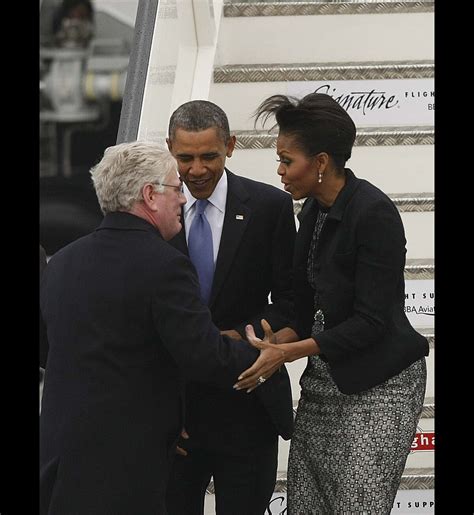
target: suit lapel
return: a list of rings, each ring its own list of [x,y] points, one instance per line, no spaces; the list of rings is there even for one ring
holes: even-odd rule
[[[252,211],[247,202],[250,197],[247,191],[242,184],[239,178],[227,170],[228,182],[228,188],[224,221],[217,259],[211,294],[210,303],[211,308],[221,288],[228,273],[240,244],[251,215]]]

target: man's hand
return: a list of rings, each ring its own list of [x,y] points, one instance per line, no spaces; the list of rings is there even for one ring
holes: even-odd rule
[[[187,456],[187,451],[182,448],[178,446],[176,448],[176,454],[182,455],[183,456]],[[189,436],[186,431],[184,427],[183,430],[182,429],[180,437],[186,440],[189,439]]]
[[[236,330],[232,329],[228,330],[220,331],[221,335],[226,335],[233,339],[238,340],[242,340],[244,339]]]
[[[247,389],[248,394],[270,377],[274,372],[278,370],[285,361],[285,344],[276,345],[276,339],[271,327],[265,319],[262,319],[261,324],[265,335],[263,340],[256,337],[253,326],[248,324],[246,328],[247,341],[260,350],[260,355],[253,365],[239,376],[238,381],[234,386],[235,390]]]

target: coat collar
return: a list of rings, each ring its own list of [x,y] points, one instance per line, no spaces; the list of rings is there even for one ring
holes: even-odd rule
[[[124,230],[133,230],[148,231],[153,233],[161,238],[161,235],[158,229],[144,219],[130,213],[118,211],[116,212],[107,213],[100,225],[96,230],[98,231],[103,229]]]
[[[348,203],[359,186],[361,182],[361,179],[357,178],[349,168],[345,168],[344,170],[346,177],[346,183],[339,193],[335,201],[328,214],[327,219],[331,219],[341,221],[345,210]],[[319,210],[319,205],[316,199],[310,197],[305,201],[302,209],[298,217],[301,222],[311,211],[315,215]]]
[[[250,195],[248,191],[239,177],[226,168],[225,169],[227,174],[228,180],[228,198],[230,192],[241,202],[245,203],[250,197]]]

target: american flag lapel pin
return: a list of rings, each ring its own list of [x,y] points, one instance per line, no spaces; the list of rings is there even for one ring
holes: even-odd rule
[[[241,214],[236,214],[235,218],[237,219],[235,220],[243,220],[244,218],[245,217]]]

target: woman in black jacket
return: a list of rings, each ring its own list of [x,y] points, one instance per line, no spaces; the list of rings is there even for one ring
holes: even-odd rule
[[[312,92],[300,100],[280,95],[269,97],[257,109],[256,118],[265,121],[273,114],[279,127],[277,150],[281,181],[294,200],[307,198],[299,216],[300,223],[294,258],[295,318],[293,325],[274,334],[268,325],[264,341],[256,339],[252,326],[247,326],[247,338],[259,349],[274,347],[273,357],[260,358],[249,370],[242,374],[236,387],[251,390],[263,382],[285,362],[308,356],[308,363],[300,381],[302,390],[290,450],[288,468],[288,513],[297,515],[311,513],[376,513],[380,515],[390,513],[421,414],[426,386],[426,356],[429,351],[428,341],[413,329],[404,312],[404,274],[406,243],[402,222],[397,209],[387,195],[367,181],[358,178],[344,165],[350,157],[356,134],[355,124],[345,110],[331,96]]]

